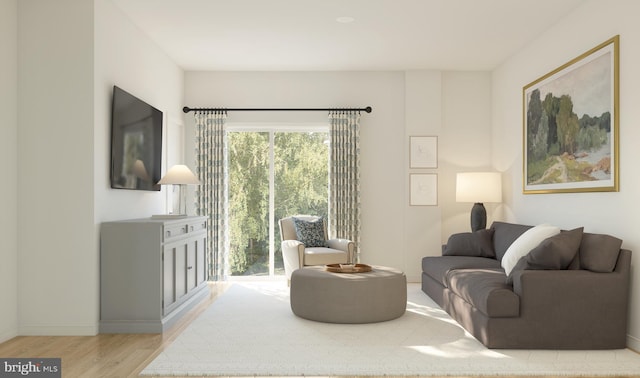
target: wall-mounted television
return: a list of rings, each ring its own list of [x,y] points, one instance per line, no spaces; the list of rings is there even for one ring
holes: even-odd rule
[[[161,186],[157,184],[161,177],[162,151],[162,129],[163,115],[161,111],[114,85],[112,100],[111,135],[111,188],[122,189],[159,191]]]

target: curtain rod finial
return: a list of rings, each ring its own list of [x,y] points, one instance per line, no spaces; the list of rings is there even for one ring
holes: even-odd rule
[[[372,111],[372,107],[368,106],[364,109],[366,113],[371,113]]]
[[[184,113],[188,113],[192,110],[188,107],[187,106],[183,107],[183,109],[182,109]]]

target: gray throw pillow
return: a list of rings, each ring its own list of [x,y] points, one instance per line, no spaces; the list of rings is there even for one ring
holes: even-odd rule
[[[622,243],[622,240],[606,234],[598,234],[584,233],[580,248],[580,264],[582,268],[595,272],[599,272],[603,273],[612,272],[615,268]]]
[[[560,270],[567,269],[570,265],[580,248],[583,235],[583,227],[572,230],[560,232],[561,233],[543,240],[538,246],[533,249],[526,255],[519,259],[507,278],[507,283],[512,285],[514,272],[525,270]]]
[[[494,233],[493,229],[486,229],[473,232],[460,233],[451,235],[442,253],[445,256],[464,256],[485,257],[494,258],[495,255],[492,238]]]
[[[299,218],[293,217],[293,221],[296,232],[297,239],[304,244],[306,248],[313,247],[329,247],[325,239],[323,218],[318,218],[317,220],[311,221]]]

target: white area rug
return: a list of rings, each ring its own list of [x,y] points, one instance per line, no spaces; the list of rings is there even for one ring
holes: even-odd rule
[[[398,319],[380,323],[356,325],[327,324],[298,318],[290,311],[288,286],[284,282],[270,283],[235,283],[198,318],[163,352],[143,371],[141,375],[256,376],[334,376],[338,375],[407,376],[451,375],[455,376],[490,375],[640,375],[640,355],[628,350],[598,351],[565,351],[489,350],[473,338],[422,292],[417,284],[409,284],[407,313]]]

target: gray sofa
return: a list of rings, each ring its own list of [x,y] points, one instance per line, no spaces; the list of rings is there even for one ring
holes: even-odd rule
[[[519,259],[507,276],[501,262],[507,253],[512,259],[515,246],[532,233],[531,226],[494,221],[490,229],[452,235],[442,250],[442,256],[424,257],[422,261],[422,290],[476,338],[489,348],[522,349],[617,349],[626,347],[631,251],[620,248],[623,241],[608,235],[585,233],[580,229],[562,232],[546,239]]]

